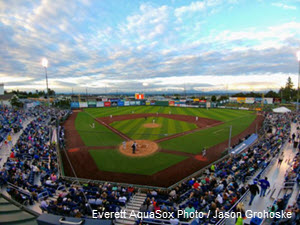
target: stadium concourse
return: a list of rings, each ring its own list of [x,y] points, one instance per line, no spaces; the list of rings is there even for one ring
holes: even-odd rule
[[[60,174],[58,147],[64,144],[64,128],[57,124],[67,117],[70,111],[51,108],[37,107],[26,111],[0,108],[1,160],[0,184],[3,197],[15,204],[25,205],[26,212],[15,216],[16,208],[10,211],[1,204],[8,204],[0,199],[0,224],[31,224],[37,214],[42,214],[37,221],[46,224],[59,224],[52,221],[63,216],[74,222],[76,218],[86,218],[86,224],[95,224],[88,219],[92,217],[92,209],[101,212],[113,212],[120,211],[142,213],[146,215],[156,212],[168,212],[176,218],[145,218],[137,219],[128,217],[119,219],[99,220],[97,224],[180,224],[203,224],[236,224],[235,219],[221,217],[221,212],[241,212],[241,217],[237,218],[237,224],[281,224],[299,224],[299,180],[300,160],[298,144],[299,138],[298,121],[300,117],[293,113],[283,115],[266,113],[264,124],[260,139],[251,147],[240,153],[231,155],[201,171],[201,174],[185,181],[170,189],[142,189],[128,185],[121,185],[95,182],[79,183],[66,180]],[[283,218],[282,213],[280,218],[264,219],[255,218],[247,214],[248,209],[258,212],[282,212],[287,211],[292,213],[292,218]],[[257,192],[268,186],[263,177],[268,177],[270,184],[265,197],[260,197]],[[193,213],[197,210],[203,212],[204,218],[192,218]],[[180,211],[184,211],[183,215],[177,216]],[[249,206],[250,196],[253,201]]]

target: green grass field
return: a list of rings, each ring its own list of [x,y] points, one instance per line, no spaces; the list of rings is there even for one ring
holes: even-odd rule
[[[112,115],[118,115],[131,114],[133,110],[135,114],[144,113],[159,113],[189,115],[213,119],[223,121],[222,125],[217,126],[201,130],[196,132],[159,143],[160,148],[184,152],[197,154],[201,153],[203,147],[208,148],[227,140],[229,136],[229,127],[232,126],[232,137],[244,131],[255,119],[256,115],[251,111],[224,109],[183,108],[175,107],[142,106],[132,106],[128,107],[92,108],[86,109],[78,114],[75,124],[78,131],[86,146],[115,146],[120,145],[123,139],[104,126],[95,121],[94,118]],[[149,175],[166,168],[185,159],[184,157],[165,153],[157,153],[151,156],[140,158],[132,158],[122,155],[117,150],[106,150],[102,151],[96,150],[89,150],[100,170],[115,172],[121,172],[143,174]],[[167,134],[173,134],[193,129],[197,127],[193,124],[160,117],[156,121],[162,125],[160,128],[145,128],[142,126],[145,122],[151,123],[153,118],[148,118],[146,122],[143,118],[130,120],[118,121],[110,124],[115,128],[133,139],[142,139],[155,140],[163,137]],[[89,126],[94,122],[95,128]]]
[[[130,157],[126,156],[115,150],[108,149],[106,150],[91,150],[89,151],[99,169],[103,171],[118,172],[137,174],[147,175],[151,175],[159,171],[169,167],[187,158],[186,157],[164,153],[159,152],[153,155],[145,157]]]
[[[116,145],[120,144],[123,140],[121,137],[114,133],[112,131],[100,124],[96,121],[89,115],[83,112],[79,112],[77,116],[75,123],[76,130],[78,131],[81,137],[86,146],[109,146]],[[91,125],[94,121],[95,125],[95,128],[91,128],[90,123]]]
[[[144,118],[129,120],[117,121],[109,124],[118,130],[125,134],[131,138],[137,140],[145,139],[150,140],[154,140],[178,133],[184,132],[190,130],[197,128],[195,124],[161,117],[156,118],[154,117],[150,117],[145,120]],[[145,128],[143,125],[147,123],[152,123],[153,118],[157,124],[161,125],[161,127],[155,128]]]

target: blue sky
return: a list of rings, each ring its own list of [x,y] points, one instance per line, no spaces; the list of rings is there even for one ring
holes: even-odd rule
[[[107,1],[78,0],[66,1],[57,0],[29,1],[6,0],[0,2],[0,83],[5,82],[5,88],[32,91],[36,89],[45,89],[44,71],[41,65],[41,58],[46,57],[49,61],[48,73],[49,87],[59,92],[82,92],[88,87],[91,93],[126,91],[167,91],[182,92],[185,85],[188,90],[203,91],[227,90],[232,91],[250,91],[275,90],[285,84],[288,76],[292,77],[293,83],[297,83],[298,65],[296,53],[300,48],[300,0],[273,1],[269,0],[214,0],[188,1],[184,0],[156,1],[115,0]]]

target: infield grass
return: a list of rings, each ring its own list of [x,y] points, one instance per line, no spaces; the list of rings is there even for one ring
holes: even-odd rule
[[[104,150],[90,150],[89,152],[94,160],[100,171],[104,171],[126,173],[146,175],[150,175],[154,174],[159,171],[169,167],[182,161],[186,159],[186,157],[172,154],[162,153],[158,152],[153,155],[144,157],[129,157],[122,154],[117,150],[106,149]]]
[[[156,140],[164,137],[183,132],[198,128],[195,124],[182,121],[175,120],[162,117],[150,117],[145,120],[144,118],[126,120],[113,122],[110,125],[128,136],[133,139],[138,140],[144,139],[149,140]],[[156,124],[160,125],[160,127],[154,128],[146,128],[142,125],[147,124],[152,124],[154,119]]]

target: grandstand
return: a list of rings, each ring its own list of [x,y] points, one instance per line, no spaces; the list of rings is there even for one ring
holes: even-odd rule
[[[259,133],[259,138],[250,135],[232,150],[230,154],[207,166],[198,173],[168,188],[152,188],[92,180],[66,179],[61,175],[59,148],[64,146],[64,129],[61,123],[55,121],[64,121],[72,111],[38,106],[25,111],[8,108],[1,108],[1,150],[0,154],[1,162],[0,183],[2,195],[0,199],[0,224],[58,224],[67,221],[75,223],[98,224],[180,224],[204,224],[234,224],[236,219],[221,217],[220,213],[236,212],[243,203],[242,211],[265,211],[291,212],[293,217],[289,219],[283,218],[259,218],[259,216],[248,216],[244,218],[244,224],[270,224],[276,220],[290,224],[299,222],[299,180],[300,160],[298,144],[298,114],[292,113],[282,115],[278,114],[266,113],[264,123]],[[249,185],[258,182],[267,176],[271,184],[264,197],[255,196],[252,205],[249,207],[250,193]],[[100,212],[125,212],[126,216],[120,218],[114,214],[106,219],[92,219],[93,210]],[[192,216],[195,211],[201,212],[204,216],[196,219]],[[159,211],[176,218],[160,218]],[[130,217],[131,213],[141,216]],[[152,218],[151,213],[158,213]],[[277,163],[280,158],[281,164]]]

